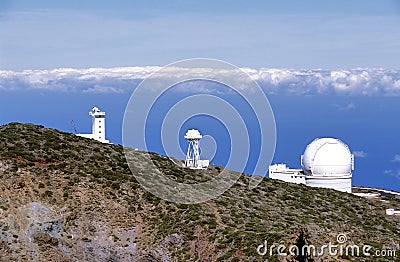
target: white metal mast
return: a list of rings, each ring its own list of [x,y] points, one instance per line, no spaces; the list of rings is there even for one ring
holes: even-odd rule
[[[194,169],[200,169],[204,167],[200,163],[199,142],[199,141],[202,137],[202,136],[198,130],[192,129],[187,131],[186,135],[184,137],[189,143],[185,162],[185,166]]]

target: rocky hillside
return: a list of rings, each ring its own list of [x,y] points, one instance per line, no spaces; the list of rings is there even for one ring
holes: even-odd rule
[[[400,209],[400,201],[387,195],[386,202],[369,200],[349,194],[327,189],[318,189],[266,179],[255,189],[248,190],[248,175],[243,175],[233,187],[215,200],[195,205],[176,204],[162,200],[145,191],[130,172],[121,146],[104,144],[40,126],[13,123],[0,127],[0,261],[323,261],[395,261],[393,257],[366,257],[361,252],[359,257],[345,254],[334,254],[286,256],[278,255],[275,247],[272,256],[257,253],[257,247],[267,242],[269,246],[282,244],[288,247],[292,245],[299,248],[309,245],[319,247],[330,243],[338,245],[337,234],[345,234],[347,241],[339,246],[368,245],[372,247],[371,253],[377,250],[396,249],[399,258],[400,217],[386,216],[384,210],[388,206]],[[163,168],[166,174],[172,175],[178,180],[207,180],[222,169],[214,166],[202,171],[194,171],[181,168],[168,158],[151,154],[152,159],[156,165]],[[134,156],[139,160],[145,152],[134,151]],[[152,172],[139,166],[134,172]]]

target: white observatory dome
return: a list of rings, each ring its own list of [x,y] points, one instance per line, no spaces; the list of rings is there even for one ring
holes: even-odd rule
[[[346,176],[351,175],[353,168],[353,156],[350,151],[347,145],[338,139],[330,138],[320,138],[315,140],[307,146],[301,161],[303,170],[306,175],[329,176]]]

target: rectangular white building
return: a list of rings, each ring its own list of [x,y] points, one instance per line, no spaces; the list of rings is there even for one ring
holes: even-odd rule
[[[286,166],[286,164],[274,164],[269,167],[269,178],[274,179],[282,180],[282,181],[300,184],[306,184],[305,176],[302,171],[301,169],[291,169]]]

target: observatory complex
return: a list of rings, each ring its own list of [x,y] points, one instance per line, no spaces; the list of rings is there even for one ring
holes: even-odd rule
[[[289,182],[303,184],[313,187],[331,188],[339,191],[351,193],[351,188],[352,172],[354,169],[354,157],[347,145],[338,139],[332,138],[320,138],[315,140],[307,146],[304,153],[301,157],[301,163],[302,169],[290,169],[284,164],[277,164],[269,166],[269,177],[273,179],[277,179]]]
[[[90,134],[76,134],[81,137],[93,139],[103,143],[109,143],[109,140],[106,140],[105,135],[105,112],[100,111],[100,109],[96,107],[93,107],[89,114],[92,118],[92,133]]]
[[[194,129],[189,129],[191,130],[188,130],[184,137],[189,143],[185,162],[184,166],[193,169],[201,169],[205,168],[209,166],[209,160],[201,160],[200,158],[199,141],[202,137],[202,136],[199,131]]]

